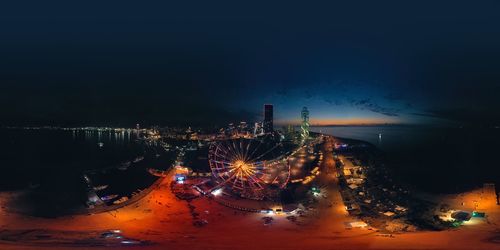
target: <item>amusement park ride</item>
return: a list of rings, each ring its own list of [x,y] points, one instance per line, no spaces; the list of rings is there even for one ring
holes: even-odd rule
[[[273,158],[276,152],[280,151],[281,143],[276,143],[271,146],[259,139],[245,139],[241,138],[232,140],[220,141],[212,144],[209,150],[209,162],[212,173],[218,184],[213,190],[218,189],[223,186],[227,187],[234,193],[242,197],[253,199],[260,199],[275,196],[278,190],[285,187],[290,177],[290,167],[287,161],[283,157]]]
[[[285,188],[290,178],[290,166],[283,149],[283,145],[271,132],[264,136],[255,137],[251,139],[241,138],[217,141],[210,145],[208,158],[211,171],[217,185],[210,190],[210,192],[219,190],[223,187],[227,188],[233,193],[241,197],[260,200],[266,198],[272,199],[277,197],[281,189]],[[305,106],[301,113],[302,122],[300,135],[301,141],[303,145],[309,137],[309,112]]]

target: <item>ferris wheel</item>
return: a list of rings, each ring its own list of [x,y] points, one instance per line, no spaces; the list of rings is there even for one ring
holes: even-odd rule
[[[259,140],[245,139],[241,138],[236,139],[215,142],[210,146],[209,153],[209,162],[212,173],[218,184],[217,187],[224,186],[230,188],[232,192],[236,193],[243,197],[252,198],[261,198],[266,195],[268,189],[272,188],[276,189],[280,189],[285,187],[289,179],[290,173],[290,167],[287,161],[276,156],[282,144],[277,143],[270,145]]]

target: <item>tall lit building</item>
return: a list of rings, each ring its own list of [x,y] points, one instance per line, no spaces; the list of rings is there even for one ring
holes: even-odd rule
[[[301,128],[301,136],[303,141],[307,140],[309,137],[309,129],[310,125],[309,120],[309,112],[307,108],[308,107],[303,107],[301,114],[302,121]]]
[[[295,137],[295,127],[293,125],[289,124],[289,125],[283,127],[283,129],[284,135],[286,140],[293,141]]]
[[[263,123],[264,133],[271,133],[273,130],[273,105],[271,104],[265,104],[264,107],[264,121]]]
[[[254,126],[254,136],[259,136],[263,134],[263,132],[262,123],[260,122],[256,122]]]

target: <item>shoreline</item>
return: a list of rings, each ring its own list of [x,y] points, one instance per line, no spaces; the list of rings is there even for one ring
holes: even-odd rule
[[[298,217],[299,223],[291,222],[283,215],[273,215],[273,224],[263,226],[261,214],[236,211],[203,197],[188,202],[177,199],[170,189],[171,173],[141,199],[132,204],[107,212],[89,215],[75,215],[50,219],[11,214],[4,210],[0,211],[0,249],[21,249],[29,247],[36,247],[40,249],[71,249],[85,247],[93,249],[107,249],[111,247],[123,247],[122,243],[107,241],[95,236],[97,232],[104,232],[111,229],[120,229],[125,237],[136,240],[142,249],[206,249],[207,245],[214,249],[253,249],[258,246],[263,249],[331,249],[358,249],[362,247],[372,249],[493,249],[498,246],[496,230],[500,230],[500,209],[496,206],[486,208],[489,223],[468,224],[454,230],[408,232],[386,237],[380,233],[364,228],[346,228],[345,224],[354,221],[355,217],[346,213],[341,203],[330,207],[326,202],[321,202],[304,217]],[[332,199],[340,199],[339,194],[332,189],[327,195]],[[205,220],[209,223],[203,226],[195,226],[195,220]],[[49,241],[44,238],[37,238],[37,235],[51,236]],[[299,239],[292,241],[277,240],[283,238]],[[465,195],[467,200],[471,200],[475,197]],[[35,228],[45,228],[42,230],[32,230]],[[74,234],[80,235],[75,239]],[[196,219],[192,215],[198,214]],[[461,204],[457,199],[456,204]]]

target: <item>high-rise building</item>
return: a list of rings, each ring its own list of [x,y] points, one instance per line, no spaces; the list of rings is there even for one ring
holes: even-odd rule
[[[283,127],[283,131],[285,139],[291,141],[293,141],[295,137],[295,127],[293,125],[289,124],[289,125]]]
[[[264,121],[263,123],[264,133],[271,133],[273,130],[273,105],[271,104],[265,104],[264,107]]]
[[[259,136],[263,134],[262,123],[260,122],[255,122],[254,127],[254,136]]]
[[[309,129],[310,125],[309,120],[309,112],[307,108],[308,107],[303,107],[302,111],[301,112],[302,123],[301,126],[301,134],[302,140],[303,142],[309,138]]]

